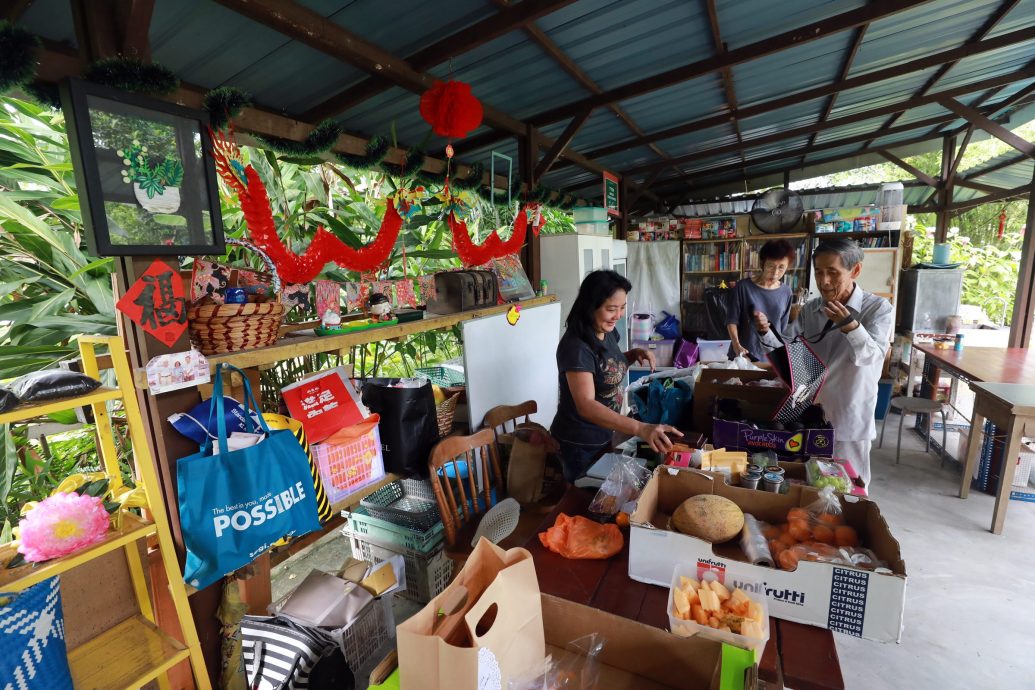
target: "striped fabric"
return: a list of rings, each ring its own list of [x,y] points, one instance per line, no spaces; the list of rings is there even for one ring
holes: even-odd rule
[[[337,644],[332,636],[317,628],[300,626],[282,618],[245,615],[241,622],[242,657],[244,661],[246,679],[250,690],[307,690],[309,686],[309,675],[320,658],[332,650]]]
[[[17,593],[0,593],[0,690],[72,690],[72,682],[67,661],[59,577],[53,577]]]
[[[317,464],[313,456],[303,428],[300,422],[292,418],[282,415],[264,412],[263,417],[271,429],[287,429],[291,431],[307,455],[311,474],[313,480],[318,514],[321,524],[327,521],[334,515],[324,488]]]

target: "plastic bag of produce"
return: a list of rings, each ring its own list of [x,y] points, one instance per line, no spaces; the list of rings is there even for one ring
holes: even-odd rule
[[[566,558],[573,559],[607,559],[621,551],[624,545],[624,538],[620,530],[614,523],[602,524],[581,516],[570,517],[560,512],[553,526],[546,531],[539,534],[539,538],[544,547]]]
[[[544,668],[531,669],[527,674],[509,681],[507,690],[592,690],[597,688],[599,670],[597,658],[606,644],[605,638],[598,632],[575,639],[566,648],[571,652],[558,659],[548,656],[545,661]]]
[[[589,506],[589,512],[602,516],[609,517],[621,511],[626,504],[637,499],[650,476],[649,472],[641,462],[637,462],[635,458],[622,455],[622,459],[615,463]]]
[[[839,547],[817,542],[795,544],[781,552],[779,562],[781,569],[791,571],[796,570],[799,561],[810,561],[857,567],[867,570],[874,570],[878,568],[886,568],[887,564],[879,559],[871,550],[860,547]]]
[[[827,461],[813,457],[806,462],[806,472],[808,484],[817,488],[832,487],[837,493],[848,494],[852,492],[852,484],[847,472],[843,466],[835,462]]]

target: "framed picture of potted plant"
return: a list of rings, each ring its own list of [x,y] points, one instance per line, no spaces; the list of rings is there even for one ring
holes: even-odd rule
[[[221,255],[226,251],[207,113],[79,80],[69,80],[61,89],[74,170],[89,250],[97,256],[158,256]]]

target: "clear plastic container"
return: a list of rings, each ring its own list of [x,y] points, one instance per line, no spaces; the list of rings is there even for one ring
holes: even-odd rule
[[[764,583],[749,577],[741,577],[728,568],[721,572],[709,569],[699,574],[697,564],[681,563],[674,570],[668,601],[668,612],[671,633],[681,637],[689,637],[696,635],[715,640],[741,648],[754,651],[756,661],[760,659],[770,636],[770,620]],[[717,580],[732,593],[737,588],[743,589],[750,599],[761,607],[762,613],[761,627],[764,634],[760,639],[721,630],[699,624],[693,620],[685,620],[675,616],[675,590],[680,588],[681,577],[687,577],[701,582]]]
[[[731,344],[731,340],[707,340],[699,339],[697,342],[699,349],[700,362],[724,362],[728,360],[728,352]]]

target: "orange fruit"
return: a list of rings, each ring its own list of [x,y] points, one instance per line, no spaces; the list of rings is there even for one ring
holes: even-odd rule
[[[798,542],[808,541],[812,536],[810,531],[804,521],[795,521],[795,524],[792,525],[788,534]]]
[[[798,540],[796,539],[789,533],[782,534],[778,541],[782,543],[786,547],[790,547],[798,543]]]
[[[788,512],[788,520],[799,519],[803,519],[807,520],[809,517],[808,512],[804,508],[798,507],[792,507]]]
[[[780,527],[774,525],[770,525],[763,529],[763,534],[768,540],[777,539],[781,533]]]
[[[813,538],[817,541],[827,544],[831,544],[835,543],[835,531],[826,525],[817,525],[813,531]]]
[[[789,528],[789,523],[780,523],[780,530],[781,534],[785,534],[788,532]]]
[[[787,547],[778,539],[773,539],[768,541],[769,548],[773,558],[778,558],[780,552],[782,552]]]
[[[795,570],[797,566],[798,558],[794,551],[790,549],[782,551],[778,559],[780,568],[789,571]]]
[[[850,526],[846,526],[842,525],[835,528],[834,532],[835,542],[838,546],[854,547],[858,545],[859,541],[856,530]]]
[[[842,516],[829,513],[821,513],[819,516],[819,520],[832,528],[837,526],[843,524]]]
[[[622,511],[616,514],[615,521],[618,527],[623,528],[629,527],[630,523],[630,517],[628,513]]]

